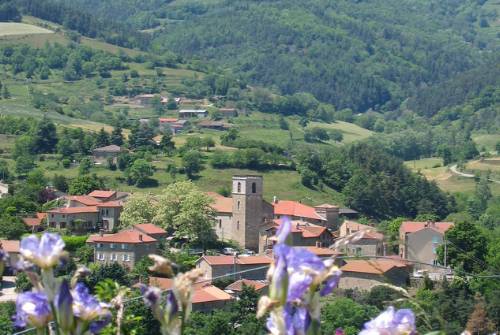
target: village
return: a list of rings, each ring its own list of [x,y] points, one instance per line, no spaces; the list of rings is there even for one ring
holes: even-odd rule
[[[358,213],[352,209],[339,207],[333,204],[321,204],[310,206],[303,203],[274,197],[272,203],[263,199],[263,177],[258,175],[235,175],[232,179],[231,197],[211,192],[206,193],[213,201],[211,205],[216,213],[213,222],[213,229],[220,241],[231,241],[236,247],[228,247],[218,250],[189,250],[198,257],[195,267],[203,270],[203,280],[196,284],[193,299],[194,310],[205,311],[223,307],[229,302],[237,298],[244,286],[251,286],[261,295],[267,291],[266,273],[272,261],[276,232],[284,220],[291,220],[292,226],[290,244],[296,248],[305,248],[322,259],[332,258],[343,272],[339,285],[339,289],[366,291],[383,284],[407,287],[426,276],[438,281],[450,275],[450,270],[437,264],[437,248],[443,244],[445,232],[453,226],[453,222],[403,222],[399,231],[399,254],[391,254],[387,245],[386,237],[374,227],[357,222]],[[173,244],[173,237],[163,228],[150,223],[139,223],[127,228],[120,228],[120,215],[129,197],[129,193],[110,190],[96,190],[86,195],[60,195],[60,207],[22,218],[24,223],[33,234],[49,230],[77,236],[88,236],[86,243],[93,248],[93,262],[100,264],[117,263],[128,269],[133,269],[137,262],[151,254],[158,254],[163,249],[178,250],[179,246]],[[16,274],[16,264],[19,260],[19,240],[1,240],[1,246],[10,256],[5,278]],[[172,286],[172,279],[152,276],[147,279],[149,284],[168,291]],[[222,288],[212,285],[217,278],[231,279],[230,284]],[[15,299],[16,294],[10,291],[3,299]],[[354,234],[360,234],[356,239],[345,239]],[[336,241],[347,241],[340,244]]]

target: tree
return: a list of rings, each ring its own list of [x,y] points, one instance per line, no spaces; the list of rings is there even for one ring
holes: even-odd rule
[[[25,174],[32,170],[35,166],[34,157],[30,155],[24,155],[17,157],[15,170],[17,174]]]
[[[151,104],[153,108],[157,115],[161,115],[163,112],[163,106],[161,101],[161,97],[159,95],[155,95],[151,100]]]
[[[0,335],[9,335],[14,333],[15,329],[13,323],[11,319],[14,314],[15,314],[16,308],[15,303],[13,302],[2,302],[4,303],[0,303]]]
[[[161,140],[159,145],[161,150],[168,154],[171,154],[175,149],[175,143],[172,138],[172,132],[170,129],[166,129],[163,133]]]
[[[79,167],[79,175],[85,175],[90,173],[90,169],[93,167],[93,163],[91,159],[89,157],[85,157],[81,159]]]
[[[89,193],[97,189],[101,188],[101,184],[100,181],[95,174],[91,176],[85,175],[81,175],[74,179],[69,183],[69,193],[73,195],[84,195]]]
[[[304,140],[307,142],[326,141],[330,139],[328,132],[323,128],[315,127],[314,128],[306,129],[304,135]]]
[[[184,154],[182,158],[182,165],[188,178],[192,179],[194,175],[200,171],[201,171],[202,167],[201,158],[201,154],[196,150],[190,150]]]
[[[289,130],[289,124],[283,116],[280,116],[279,121],[279,123],[280,129],[285,130]]]
[[[207,153],[210,149],[211,148],[215,146],[215,142],[212,137],[204,137],[202,140],[203,144],[206,148]]]
[[[95,139],[95,147],[101,147],[108,146],[110,143],[110,137],[108,133],[103,129],[105,128],[101,128],[97,135]]]
[[[34,144],[34,149],[36,153],[51,153],[55,151],[58,140],[55,124],[45,117],[37,124],[34,132],[34,136],[33,140]]]
[[[335,334],[335,330],[338,328],[342,328],[347,335],[353,335],[358,334],[366,320],[369,320],[378,314],[378,310],[373,306],[359,304],[348,298],[336,298],[331,300],[326,300],[321,309],[321,318],[322,322],[321,329],[323,334]]]
[[[460,221],[455,223],[455,226],[448,230],[445,235],[447,250],[447,264],[450,264],[454,268],[458,268],[470,273],[483,271],[485,266],[485,259],[487,252],[487,239],[477,225],[469,221]],[[438,253],[438,258],[441,264],[444,264],[444,246],[440,246],[437,251]]]
[[[105,280],[106,279],[110,279],[117,282],[119,284],[125,286],[130,286],[130,280],[128,276],[128,270],[116,262],[114,262],[107,264],[92,264],[90,268],[91,272],[89,276],[85,280],[88,287],[93,291],[97,284]]]
[[[153,219],[157,212],[157,207],[160,201],[154,197],[150,194],[133,194],[125,203],[120,218],[121,225],[125,227],[130,227],[136,224],[145,223],[150,223]]]
[[[55,174],[53,178],[53,186],[58,190],[62,192],[67,192],[69,187],[68,184],[66,177],[63,175],[61,175]]]
[[[3,160],[0,160],[0,181],[5,181],[9,180],[11,175],[7,161]]]
[[[19,240],[23,234],[27,232],[25,224],[23,223],[21,219],[13,216],[7,215],[3,215],[0,219],[0,236],[6,239],[11,240]]]
[[[476,295],[475,300],[476,300],[476,304],[473,311],[470,316],[467,323],[466,328],[471,334],[478,335],[484,335],[491,334],[496,328],[494,323],[488,318],[485,301],[483,297],[479,295]]]
[[[149,178],[153,175],[154,171],[153,166],[144,159],[136,159],[129,168],[125,171],[125,174],[129,184],[133,184],[137,186],[144,186]]]
[[[122,128],[119,126],[118,126],[113,129],[113,130],[110,137],[110,143],[118,146],[122,146],[124,142],[124,138],[122,132]]]

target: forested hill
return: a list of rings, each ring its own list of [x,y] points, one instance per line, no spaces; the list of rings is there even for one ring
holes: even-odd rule
[[[284,94],[305,91],[313,93],[318,99],[332,103],[338,108],[349,108],[362,113],[368,109],[394,109],[409,96],[414,96],[419,88],[442,82],[462,72],[470,70],[481,64],[484,55],[498,47],[498,20],[494,4],[484,0],[369,0],[285,0],[263,1],[233,0],[138,1],[132,0],[104,0],[98,1],[70,0],[73,5],[78,4],[103,16],[119,18],[139,29],[145,29],[153,35],[152,48],[158,51],[170,50],[187,57],[197,57],[243,74],[251,83],[277,88]],[[57,0],[70,4],[69,0]]]

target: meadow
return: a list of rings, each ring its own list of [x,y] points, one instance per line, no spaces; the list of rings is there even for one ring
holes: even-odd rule
[[[0,37],[6,36],[19,35],[47,34],[53,33],[53,31],[37,26],[29,24],[24,23],[8,22],[0,22]]]

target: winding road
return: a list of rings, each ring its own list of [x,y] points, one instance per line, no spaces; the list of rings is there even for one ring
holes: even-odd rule
[[[450,166],[450,171],[454,174],[462,177],[469,178],[474,178],[475,176],[474,174],[466,173],[459,171],[458,168],[457,164]],[[489,178],[489,181],[496,183],[500,183],[500,181]]]

